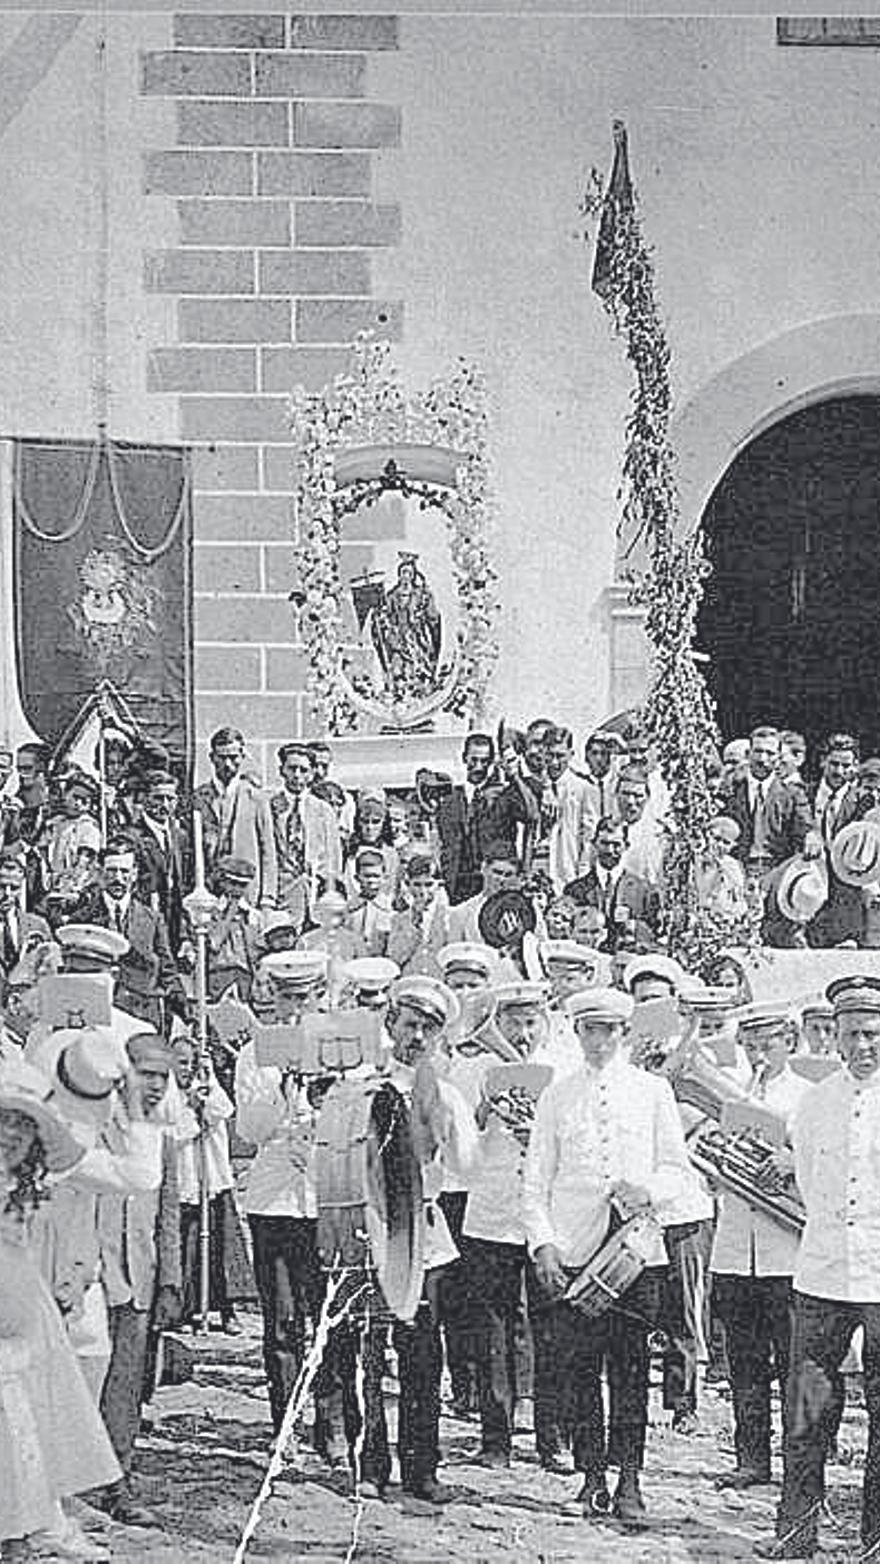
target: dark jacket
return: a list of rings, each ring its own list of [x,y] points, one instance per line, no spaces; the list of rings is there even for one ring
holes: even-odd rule
[[[658,934],[661,911],[661,900],[658,891],[644,880],[627,870],[623,871],[611,893],[609,905],[595,869],[564,886],[564,894],[581,907],[592,906],[603,912],[607,921],[606,947],[613,952],[625,922],[635,922],[637,935],[654,937]]]
[[[187,1019],[189,1006],[170,946],[164,918],[136,897],[132,897],[122,932],[129,942],[129,951],[121,958],[114,1002],[122,1009],[161,1031],[173,1013]],[[103,894],[94,886],[83,894],[68,921],[93,923],[109,927],[111,920]]]
[[[480,867],[487,847],[502,842],[511,854],[516,854],[519,825],[528,823],[538,813],[521,784],[491,781],[475,790],[469,804],[464,786],[457,784],[439,806],[436,821],[440,842],[441,870],[451,904],[457,904],[480,892],[482,885]]]
[[[766,849],[772,868],[802,851],[807,834],[814,828],[814,818],[806,792],[798,784],[785,783],[774,777],[769,784],[765,803],[767,827]],[[740,827],[740,837],[731,854],[747,863],[754,841],[754,824],[749,801],[748,779],[742,778],[720,796],[720,811],[735,819]]]

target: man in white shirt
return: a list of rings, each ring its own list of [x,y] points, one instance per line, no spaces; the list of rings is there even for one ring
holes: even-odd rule
[[[247,1041],[238,1055],[235,1074],[236,1126],[242,1138],[256,1145],[257,1152],[249,1171],[244,1203],[253,1241],[254,1270],[263,1318],[263,1354],[273,1426],[277,1434],[306,1352],[306,1322],[318,1320],[325,1288],[317,1252],[317,1211],[313,1174],[314,1112],[301,1078],[273,1066],[258,1066],[254,1041]],[[305,1009],[316,1009],[326,969],[327,955],[319,951],[293,951],[263,959],[273,964],[273,984],[283,981],[282,1007],[275,1019],[294,1023]],[[319,1382],[315,1389],[316,1411],[330,1387]]]
[[[791,1228],[761,1212],[733,1192],[723,1191],[719,1197],[719,1215],[711,1259],[713,1306],[724,1327],[733,1403],[735,1468],[718,1479],[717,1487],[740,1490],[768,1483],[771,1477],[771,1384],[775,1373],[783,1399],[789,1371],[791,1340],[791,1279],[797,1256],[799,1237]],[[779,1117],[787,1138],[809,1083],[792,1071],[789,1060],[796,1044],[796,1029],[788,1007],[773,1003],[755,1003],[739,1013],[739,1036],[752,1068],[751,1091],[757,1106]]]
[[[463,1229],[473,1300],[479,1383],[482,1444],[480,1463],[494,1469],[510,1466],[516,1393],[515,1350],[524,1276],[535,1351],[535,1435],[539,1457],[547,1470],[561,1469],[558,1406],[557,1354],[547,1298],[538,1288],[533,1267],[527,1264],[526,1237],[522,1208],[522,1183],[529,1129],[514,1129],[486,1094],[481,1095],[475,1115],[480,1135],[479,1151],[471,1177]],[[536,1060],[550,1033],[546,984],[524,981],[496,986],[494,1023],[503,1039],[523,1060]],[[487,1055],[480,1077],[480,1091],[493,1060]]]
[[[552,1084],[539,1100],[524,1173],[523,1219],[539,1282],[550,1296],[560,1300],[574,1272],[580,1270],[597,1255],[614,1226],[641,1212],[657,1214],[656,1233],[647,1250],[647,1268],[623,1295],[618,1307],[592,1319],[561,1302],[559,1311],[563,1345],[562,1373],[569,1391],[568,1423],[572,1429],[575,1466],[584,1474],[579,1497],[585,1517],[607,1513],[611,1503],[605,1480],[606,1452],[600,1374],[606,1359],[621,1471],[613,1511],[630,1528],[643,1526],[645,1510],[639,1487],[647,1420],[649,1361],[647,1338],[660,1269],[667,1263],[661,1229],[664,1207],[671,1207],[686,1187],[690,1172],[679,1114],[668,1082],[629,1065],[622,1046],[633,1006],[631,997],[617,989],[593,988],[572,996],[567,1005],[584,1055],[581,1073]]]
[[[774,1538],[754,1545],[757,1556],[771,1559],[810,1558],[817,1549],[818,1518],[824,1499],[824,1468],[830,1441],[836,1431],[846,1392],[840,1370],[857,1326],[863,1326],[864,1393],[868,1424],[868,1441],[863,1474],[861,1527],[862,1561],[880,1558],[880,979],[868,976],[837,980],[826,990],[835,1012],[838,1046],[845,1066],[808,1091],[792,1125],[794,1171],[808,1216],[794,1274],[794,1313],[791,1364],[785,1414],[784,1479]]]
[[[558,727],[550,730],[545,739],[547,788],[555,801],[556,814],[549,841],[549,873],[558,890],[589,868],[592,844],[591,817],[587,801],[589,784],[583,776],[572,769],[572,734],[567,728]]]

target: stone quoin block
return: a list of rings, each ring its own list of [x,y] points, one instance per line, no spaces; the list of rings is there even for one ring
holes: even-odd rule
[[[144,287],[147,292],[237,296],[254,293],[254,256],[252,251],[219,250],[169,249],[146,254],[144,262]]]
[[[289,439],[289,434],[286,398],[265,396],[241,397],[219,395],[214,397],[182,396],[180,400],[181,432],[184,439],[212,439],[228,442],[241,441],[245,443]]]
[[[401,110],[390,105],[367,103],[298,103],[294,104],[292,141],[297,146],[333,148],[364,147],[368,148],[397,147],[401,138]]]
[[[262,448],[261,457],[262,486],[265,490],[281,492],[286,496],[292,495],[295,489],[294,462],[294,447],[289,445],[269,445]],[[292,519],[292,506],[290,500],[285,500],[291,508],[290,514]]]
[[[170,51],[152,51],[141,54],[141,90],[145,95],[250,97],[251,92],[251,70],[248,55]]]
[[[269,196],[366,196],[370,187],[370,160],[367,154],[324,152],[268,152],[257,154],[257,194]]]
[[[218,727],[230,725],[237,728],[245,734],[251,753],[257,743],[267,743],[268,751],[264,757],[264,773],[273,789],[279,784],[274,748],[296,735],[297,710],[294,700],[284,695],[273,696],[262,694],[258,700],[244,695],[236,696],[207,694],[197,702],[196,713],[197,738],[204,744]]]
[[[294,232],[296,245],[319,247],[323,246],[364,247],[390,246],[398,244],[401,238],[401,213],[398,205],[374,205],[368,202],[353,200],[337,201],[296,201],[294,209]]]
[[[291,305],[281,300],[266,301],[203,299],[182,299],[178,307],[178,333],[180,342],[252,343],[290,343],[292,339]]]
[[[144,156],[144,193],[175,196],[248,195],[253,193],[253,157],[248,152],[228,151],[173,150],[148,152]]]
[[[382,50],[397,49],[399,40],[398,18],[394,15],[299,14],[290,16],[290,48],[297,49],[357,50]]]
[[[348,368],[349,354],[345,348],[269,347],[261,351],[260,388],[263,392],[290,393],[298,384],[312,392],[321,390],[333,380],[335,376]],[[267,477],[263,480],[269,488],[288,488],[291,470],[290,457],[285,457],[284,481],[280,483],[270,482]],[[274,460],[278,454],[268,447],[266,455]]]
[[[180,145],[237,147],[244,146],[287,146],[290,141],[288,107],[281,103],[239,103],[196,100],[180,102],[177,106],[177,140]]]
[[[255,545],[228,546],[199,543],[194,550],[194,591],[197,596],[218,593],[240,592],[258,593],[261,589],[260,549]]]
[[[293,553],[293,534],[287,544],[270,544],[264,548],[264,566],[266,590],[270,592],[288,594],[294,589],[297,581],[297,573]]]
[[[291,235],[290,206],[288,202],[265,200],[184,200],[178,201],[177,208],[181,241],[188,245],[247,247],[288,246]]]
[[[196,596],[194,607],[196,641],[218,642],[222,644],[237,644],[260,645],[269,643],[288,644],[294,640],[294,617],[291,605],[281,598],[241,595],[225,598]]]
[[[259,482],[259,446],[194,446],[191,457],[193,482],[195,491],[194,508],[196,535],[199,535],[201,507],[210,503],[197,491],[255,490]]]
[[[362,97],[366,89],[366,61],[363,56],[262,54],[255,59],[255,92],[258,97],[278,97],[286,99],[333,99]]]
[[[403,305],[399,302],[380,301],[365,298],[361,299],[308,299],[297,301],[295,323],[296,339],[305,342],[352,342],[360,331],[373,329],[381,336],[398,341],[402,333]]]
[[[156,392],[246,392],[256,390],[256,350],[252,348],[156,348],[149,353],[147,364],[147,389]]]
[[[259,256],[258,273],[258,293],[263,294],[306,295],[369,295],[371,279],[370,261],[367,256],[354,250],[345,252],[311,250],[304,252],[265,253]]]
[[[197,692],[208,691],[258,691],[261,687],[261,653],[257,647],[240,647],[212,646],[196,644],[194,648],[194,685]]]
[[[195,534],[198,541],[247,541],[255,543],[288,543],[292,546],[294,538],[293,508],[291,496],[256,494],[197,494],[195,500]]]
[[[309,668],[308,659],[304,652],[290,647],[268,647],[266,653],[266,686],[269,691],[278,692],[299,692],[306,688]]]
[[[175,15],[173,26],[173,39],[176,46],[185,48],[234,49],[256,50],[282,48],[285,42],[285,16],[280,14],[250,15],[186,13]]]

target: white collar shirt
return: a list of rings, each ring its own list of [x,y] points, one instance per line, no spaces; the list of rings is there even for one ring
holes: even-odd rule
[[[797,1291],[819,1297],[856,1303],[880,1303],[880,1072],[860,1083],[844,1068],[806,1092],[794,1122],[792,1135],[797,1182],[808,1214],[793,1282]]]
[[[800,1241],[798,1235],[734,1194],[722,1192],[719,1198],[719,1212],[710,1267],[713,1273],[760,1277],[793,1275]],[[811,1084],[797,1075],[786,1065],[780,1074],[767,1081],[759,1105],[777,1114],[785,1121],[786,1135],[790,1138],[797,1113]]]
[[[248,1214],[302,1218],[317,1216],[314,1180],[314,1113],[303,1090],[285,1086],[281,1071],[275,1067],[257,1066],[254,1042],[249,1040],[241,1049],[236,1062],[235,1078],[236,1124],[240,1135],[258,1147],[249,1171],[244,1204]]]
[[[619,1054],[599,1073],[585,1067],[575,1076],[554,1082],[540,1097],[525,1162],[522,1211],[529,1249],[533,1254],[545,1244],[554,1244],[566,1266],[580,1267],[588,1262],[605,1241],[611,1216],[610,1190],[621,1179],[647,1190],[660,1224],[689,1185],[691,1176],[682,1127],[675,1099],[667,1081],[632,1066]],[[660,1234],[648,1257],[649,1265],[665,1266],[667,1254]]]

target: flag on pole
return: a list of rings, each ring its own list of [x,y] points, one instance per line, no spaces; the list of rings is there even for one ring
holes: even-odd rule
[[[634,199],[628,159],[628,146],[626,126],[623,121],[615,120],[613,124],[614,154],[611,174],[603,199],[595,248],[591,285],[594,292],[607,303],[613,291],[614,260],[620,249],[620,226],[634,212]]]

